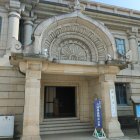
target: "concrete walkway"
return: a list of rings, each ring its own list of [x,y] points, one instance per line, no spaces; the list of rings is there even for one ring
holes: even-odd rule
[[[73,133],[71,134],[60,134],[50,135],[42,136],[42,140],[98,140],[92,136],[92,133]],[[127,129],[129,130],[124,130],[124,132],[125,136],[123,137],[116,138],[106,139],[107,140],[140,140],[140,135],[137,134],[137,130],[135,129]]]
[[[92,136],[92,133],[87,133],[87,132],[85,133],[79,133],[65,134],[61,134],[49,135],[45,135],[41,137],[42,139],[43,140],[98,140]],[[106,140],[140,140],[140,135],[137,134],[137,130],[135,129],[126,129],[128,130],[123,130],[123,131],[125,135],[124,137],[115,138],[105,139]],[[17,139],[13,138],[15,139],[0,139],[1,140],[20,140],[20,138],[15,138]]]

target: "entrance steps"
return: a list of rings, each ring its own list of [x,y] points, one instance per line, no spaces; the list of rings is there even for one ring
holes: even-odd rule
[[[70,133],[77,132],[88,132],[93,131],[93,128],[89,122],[80,122],[80,120],[78,118],[74,117],[70,118],[63,118],[49,119],[45,119],[40,125],[40,133],[41,135],[52,134]]]

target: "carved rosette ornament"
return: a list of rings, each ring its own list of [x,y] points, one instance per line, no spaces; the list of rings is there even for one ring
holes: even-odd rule
[[[63,60],[67,60],[82,61],[88,61],[86,60],[90,58],[87,57],[87,53],[86,50],[82,47],[80,42],[72,40],[67,41],[63,42],[60,46],[61,46],[60,54],[59,58]]]

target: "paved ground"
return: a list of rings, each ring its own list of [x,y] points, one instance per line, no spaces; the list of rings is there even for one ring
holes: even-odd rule
[[[62,134],[50,135],[42,136],[42,140],[98,140],[96,139],[92,136],[92,133],[74,133],[72,134]],[[127,129],[129,130],[125,130],[123,131],[125,135],[124,137],[117,138],[105,139],[108,140],[140,140],[140,135],[137,134],[137,130],[135,129]]]
[[[62,134],[50,135],[42,136],[42,140],[98,140],[92,136],[92,133],[74,133],[72,134]],[[126,129],[128,130],[123,130],[123,131],[125,135],[124,137],[114,138],[108,139],[104,139],[107,140],[140,140],[140,135],[137,134],[137,130],[135,129]],[[15,139],[0,139],[1,140],[19,140],[19,138]]]

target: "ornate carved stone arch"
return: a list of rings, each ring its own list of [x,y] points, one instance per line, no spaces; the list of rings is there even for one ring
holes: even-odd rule
[[[35,36],[35,41],[34,52],[37,53],[45,54],[45,55],[61,62],[70,63],[91,64],[105,61],[106,59],[107,54],[110,54],[115,60],[116,56],[116,51],[115,46],[114,39],[109,31],[105,26],[100,23],[89,18],[83,15],[79,12],[75,12],[70,14],[69,14],[52,18],[45,21],[39,25],[36,29],[34,34]]]

